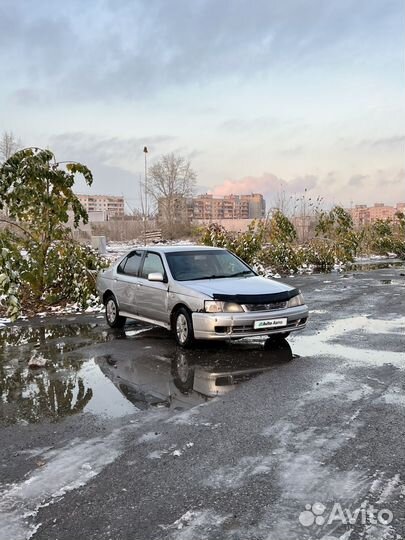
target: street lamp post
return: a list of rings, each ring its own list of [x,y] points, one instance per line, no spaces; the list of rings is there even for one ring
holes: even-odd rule
[[[143,150],[144,154],[145,170],[145,174],[144,172],[145,178],[144,192],[145,202],[145,220],[148,216],[148,198],[147,179],[147,156],[148,150],[146,146],[145,146]]]
[[[148,150],[147,146],[144,146],[143,153],[144,151],[144,169],[145,167],[144,174],[144,243],[146,244],[147,221],[148,217],[148,198],[147,177],[147,158]]]

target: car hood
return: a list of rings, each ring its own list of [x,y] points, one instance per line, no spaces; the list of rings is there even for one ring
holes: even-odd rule
[[[182,282],[182,285],[192,290],[197,291],[210,297],[231,296],[235,295],[235,301],[237,301],[236,297],[243,296],[254,296],[271,295],[279,293],[297,291],[293,287],[281,282],[258,276],[253,277],[212,279]]]

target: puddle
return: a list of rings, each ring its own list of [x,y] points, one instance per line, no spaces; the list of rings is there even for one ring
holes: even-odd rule
[[[403,340],[405,324],[405,316],[391,319],[376,319],[369,316],[362,315],[360,316],[337,319],[328,324],[317,337],[316,351],[318,355],[340,358],[348,365],[363,365],[367,364],[377,366],[389,364],[404,370]],[[314,349],[314,337],[310,335],[292,335],[291,341],[295,349],[303,356],[312,356]],[[352,339],[348,340],[346,335],[350,332]]]
[[[125,331],[106,329],[104,325],[73,323],[30,326],[13,326],[0,329],[0,423],[7,425],[18,423],[36,423],[44,420],[55,421],[66,416],[85,413],[111,417],[119,417],[152,408],[167,408],[182,410],[198,405],[213,397],[227,393],[239,384],[272,368],[278,363],[290,361],[293,357],[288,341],[261,340],[226,344],[206,344],[203,348],[186,351],[177,347],[169,334],[160,329],[129,325]],[[32,368],[28,365],[30,360],[46,367]]]
[[[399,259],[388,259],[390,260],[374,261],[364,261],[352,263],[352,264],[348,263],[345,267],[346,270],[355,271],[368,271],[382,269],[397,268],[404,267],[405,265],[404,261]]]
[[[287,340],[283,340],[278,343],[269,340],[262,342],[239,345],[238,352],[241,359],[235,359],[235,346],[231,344],[218,348],[219,346],[185,351],[168,343],[163,354],[159,354],[159,345],[146,351],[135,361],[130,357],[114,362],[111,356],[101,356],[95,360],[103,373],[127,399],[140,409],[147,409],[151,407],[165,407],[179,410],[195,406],[213,397],[226,394],[237,385],[273,368],[278,362],[288,362],[294,358]],[[242,355],[245,350],[247,355]]]

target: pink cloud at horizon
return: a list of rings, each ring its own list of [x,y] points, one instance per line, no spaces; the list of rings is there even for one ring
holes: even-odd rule
[[[314,176],[310,175],[302,177],[298,177],[290,181],[287,181],[271,173],[264,173],[261,177],[248,176],[238,180],[227,179],[220,185],[214,187],[209,192],[218,197],[231,194],[240,194],[259,193],[263,194],[264,198],[269,198],[282,191],[292,193],[303,192],[305,189],[310,190],[317,186],[318,182],[318,178]]]
[[[287,181],[271,173],[263,173],[260,177],[249,176],[239,179],[227,179],[221,184],[214,187],[208,191],[217,197],[232,194],[237,194],[261,193],[269,205],[276,204],[286,195],[290,198],[300,197],[306,191],[311,198],[321,197],[325,206],[337,204],[349,207],[353,204],[372,204],[380,202],[390,205],[404,201],[403,188],[405,177],[405,168],[370,171],[366,174],[358,174],[346,177],[338,172],[331,171],[321,177],[313,175],[301,175]],[[385,190],[383,195],[381,190],[383,185]]]

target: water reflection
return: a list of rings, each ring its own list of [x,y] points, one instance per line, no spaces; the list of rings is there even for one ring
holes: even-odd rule
[[[46,419],[53,420],[82,411],[93,397],[93,390],[78,373],[83,363],[83,358],[65,354],[91,343],[104,342],[115,337],[93,324],[55,325],[43,326],[11,326],[1,329],[0,334],[0,422],[4,424],[25,423],[34,423]],[[46,368],[31,369],[28,364],[30,359],[37,357],[46,360]]]
[[[17,325],[0,329],[0,423],[5,424],[41,422],[45,419],[54,421],[67,416],[87,411],[93,414],[120,416],[152,407],[189,408],[210,398],[227,393],[238,384],[270,369],[278,363],[292,360],[292,351],[287,341],[260,340],[231,343],[207,343],[199,348],[185,351],[176,346],[172,337],[165,330],[133,324],[122,331],[107,330],[104,324],[50,324],[43,321],[37,326]],[[46,367],[35,369],[29,368],[29,360],[34,357],[46,359]]]
[[[0,420],[6,424],[12,424],[18,422],[27,422],[32,423],[37,422],[45,418],[52,419],[74,414],[83,410],[92,397],[93,393],[92,389],[86,386],[82,378],[71,372],[65,373],[56,372],[54,367],[34,371],[23,364],[17,364],[14,368],[10,366],[5,367],[0,363]],[[70,371],[75,370],[73,365]]]
[[[175,408],[191,407],[210,398],[228,393],[237,385],[273,368],[281,362],[289,362],[293,357],[291,347],[286,340],[268,340],[264,342],[236,346],[219,344],[212,346],[206,345],[203,349],[184,350],[167,343],[162,351],[158,345],[151,349],[143,349],[143,354],[134,359],[130,357],[115,359],[108,355],[95,358],[102,371],[113,383],[127,399],[131,401],[137,408],[144,409],[157,406]]]
[[[0,351],[9,347],[23,347],[27,345],[36,347],[49,345],[57,341],[62,349],[71,349],[70,343],[74,343],[74,348],[78,348],[86,343],[103,342],[111,340],[116,338],[114,332],[105,329],[104,325],[100,326],[96,323],[89,324],[57,324],[42,326],[8,326],[0,329]]]

